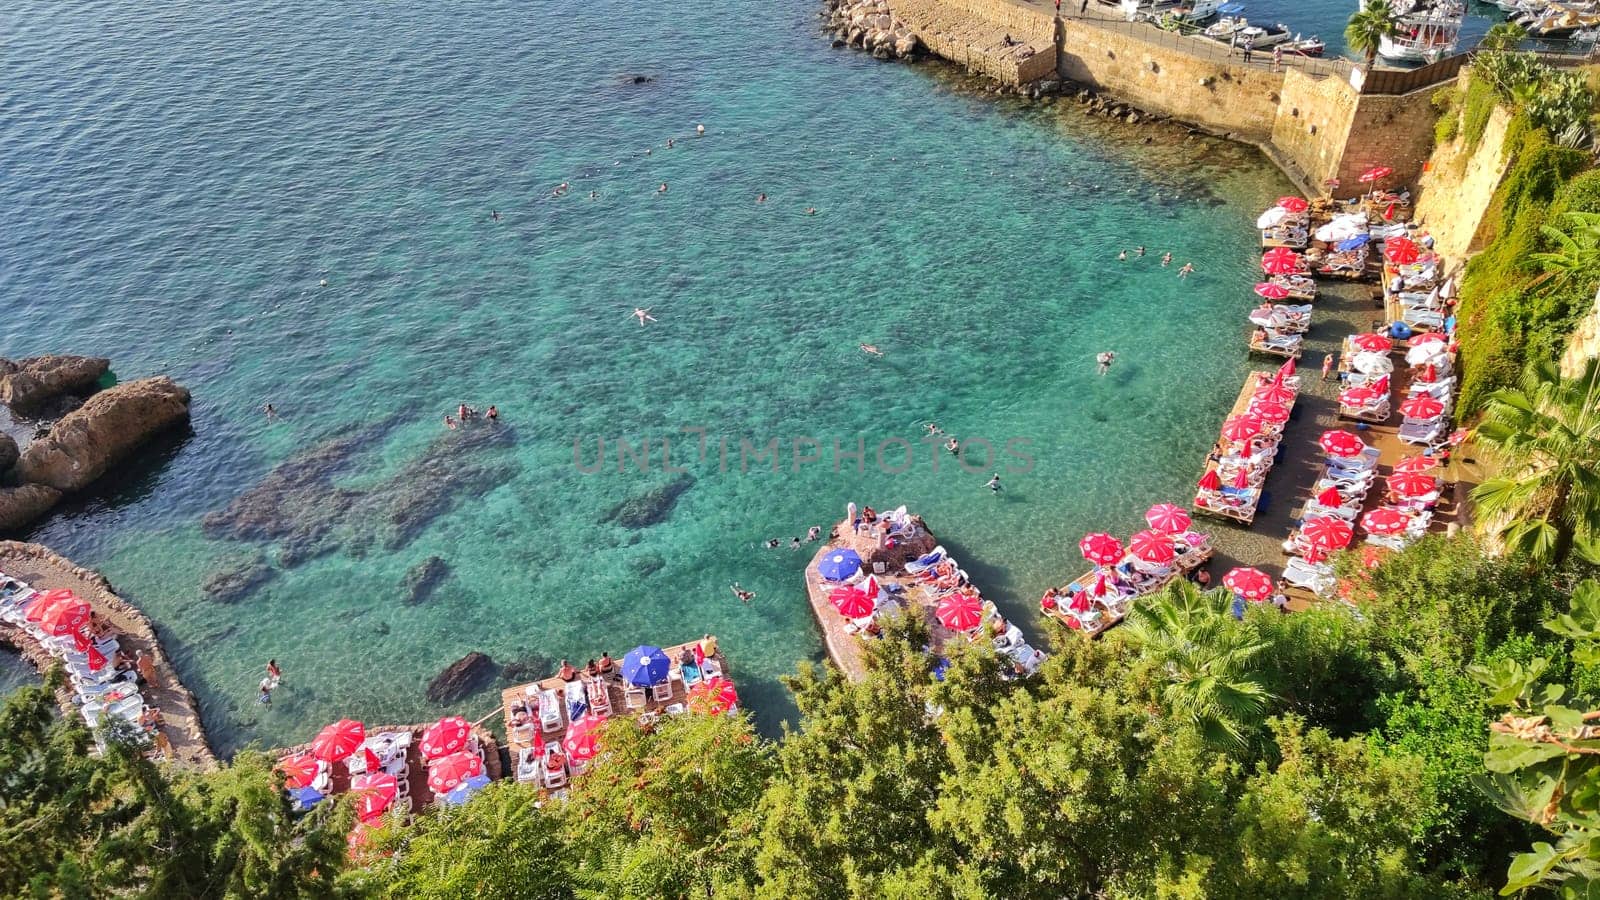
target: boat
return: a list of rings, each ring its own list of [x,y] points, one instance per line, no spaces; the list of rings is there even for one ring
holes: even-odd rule
[[[1377,54],[1388,61],[1407,62],[1433,62],[1451,53],[1457,48],[1459,32],[1465,15],[1464,6],[1454,0],[1405,0],[1396,7],[1395,25],[1397,29],[1394,35],[1381,37]]]
[[[1157,18],[1173,10],[1178,4],[1178,0],[1120,0],[1119,9],[1124,19],[1131,22]]]
[[[1547,39],[1555,39],[1571,37],[1580,31],[1600,24],[1600,17],[1593,12],[1553,4],[1535,20],[1525,25],[1525,29],[1531,36]]]
[[[1171,15],[1179,20],[1192,24],[1199,24],[1216,17],[1220,14],[1235,15],[1243,10],[1243,4],[1228,3],[1223,0],[1192,0],[1171,10]]]
[[[1242,46],[1248,43],[1253,50],[1259,50],[1271,47],[1289,40],[1291,36],[1289,29],[1281,24],[1266,26],[1248,26],[1237,31],[1234,36],[1238,44]]]
[[[1293,53],[1308,57],[1321,57],[1326,49],[1325,43],[1316,36],[1304,38],[1297,34],[1292,40],[1285,42],[1282,46],[1285,54]]]
[[[1228,43],[1236,31],[1248,27],[1248,20],[1242,17],[1224,16],[1205,29],[1202,34],[1206,37]]]

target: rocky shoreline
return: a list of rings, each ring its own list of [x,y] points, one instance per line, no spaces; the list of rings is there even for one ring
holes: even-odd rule
[[[914,59],[926,49],[908,24],[895,17],[885,0],[825,0],[826,31],[832,32],[834,47],[855,47],[866,51],[880,59]]]

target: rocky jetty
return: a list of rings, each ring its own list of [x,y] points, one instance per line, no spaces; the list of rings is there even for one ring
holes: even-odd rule
[[[824,16],[827,30],[831,32],[836,46],[848,46],[866,50],[881,59],[902,58],[915,58],[925,49],[921,41],[908,25],[893,14],[885,0],[825,0]]]
[[[58,355],[48,355],[13,361],[0,358],[0,401],[16,412],[26,414],[42,409],[49,401],[65,395],[81,395],[91,393],[109,369],[111,363],[107,358]]]
[[[426,696],[429,701],[437,703],[452,702],[470,694],[499,672],[499,668],[489,656],[474,650],[448,666],[430,682],[426,690]]]

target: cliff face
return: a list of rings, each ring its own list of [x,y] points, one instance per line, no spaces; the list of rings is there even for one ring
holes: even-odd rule
[[[1480,139],[1471,146],[1464,135],[1459,135],[1436,147],[1419,182],[1420,195],[1416,207],[1416,219],[1429,227],[1435,238],[1437,250],[1453,262],[1460,262],[1494,237],[1484,231],[1483,222],[1493,197],[1511,162],[1506,143],[1507,132],[1512,116],[1506,108],[1497,106],[1491,113]]]

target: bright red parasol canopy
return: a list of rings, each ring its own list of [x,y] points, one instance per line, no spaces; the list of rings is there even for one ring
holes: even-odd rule
[[[1249,487],[1249,478],[1247,469],[1240,467],[1232,480],[1232,486],[1238,489],[1245,489]]]
[[[1404,415],[1412,418],[1423,419],[1430,419],[1442,414],[1444,407],[1441,401],[1428,394],[1419,394],[1401,402],[1400,409]]]
[[[1418,497],[1437,490],[1437,480],[1432,476],[1411,472],[1402,472],[1390,476],[1388,480],[1388,488],[1405,497]]]
[[[1353,529],[1347,521],[1331,516],[1320,516],[1307,519],[1303,524],[1301,530],[1302,536],[1314,547],[1324,550],[1335,550],[1342,549],[1348,545],[1353,535]]]
[[[714,676],[696,684],[689,692],[691,704],[704,704],[708,712],[713,715],[722,714],[737,708],[738,696],[733,682],[721,676]]]
[[[1430,343],[1448,343],[1448,337],[1438,332],[1426,332],[1412,336],[1409,341],[1410,346],[1415,347]]]
[[[1385,259],[1395,264],[1404,265],[1416,262],[1420,258],[1422,251],[1416,243],[1405,237],[1395,237],[1385,241],[1384,248]]]
[[[1288,421],[1290,417],[1290,411],[1287,406],[1280,403],[1264,402],[1258,401],[1251,404],[1249,413],[1259,418],[1266,424],[1282,424]]]
[[[483,770],[482,760],[475,754],[463,751],[458,751],[436,760],[429,766],[427,784],[435,794],[447,793],[455,788],[468,778],[481,774]]]
[[[1230,417],[1223,424],[1221,431],[1222,436],[1231,441],[1248,441],[1261,433],[1263,424],[1262,418],[1248,414]]]
[[[1409,517],[1399,510],[1389,507],[1380,507],[1365,514],[1360,521],[1367,532],[1379,535],[1390,535],[1399,533],[1405,530],[1410,522]]]
[[[1393,346],[1391,339],[1383,335],[1371,332],[1366,332],[1351,336],[1350,343],[1363,351],[1372,352],[1389,352]]]
[[[1155,564],[1164,564],[1172,562],[1176,555],[1172,540],[1169,535],[1150,530],[1145,530],[1132,535],[1129,544],[1129,553],[1139,560]]]
[[[1300,255],[1285,247],[1276,247],[1266,252],[1262,259],[1262,268],[1266,273],[1276,275],[1289,274],[1299,271],[1301,267],[1301,259]]]
[[[1325,507],[1336,508],[1343,505],[1343,498],[1337,488],[1330,486],[1317,495],[1316,499],[1317,503]]]
[[[860,588],[853,586],[847,586],[833,590],[829,596],[829,600],[840,613],[847,618],[858,619],[872,614],[876,605]]]
[[[1223,584],[1236,594],[1248,600],[1257,602],[1264,601],[1273,592],[1273,582],[1271,577],[1257,569],[1248,567],[1241,567],[1229,571],[1223,578]]]
[[[79,633],[89,620],[90,608],[88,604],[74,596],[62,599],[46,607],[38,620],[39,627],[48,635],[56,637]]]
[[[358,817],[362,823],[366,823],[381,816],[392,804],[398,792],[398,785],[395,777],[387,773],[360,774],[351,779],[351,792],[355,799]]]
[[[1437,460],[1432,457],[1424,456],[1410,456],[1400,460],[1393,466],[1393,472],[1397,473],[1406,472],[1425,472],[1430,470],[1438,464]]]
[[[1076,612],[1087,612],[1092,608],[1093,604],[1088,591],[1078,591],[1074,595],[1069,607],[1070,610]]]
[[[72,591],[64,589],[53,589],[40,594],[30,601],[25,612],[26,619],[37,624],[50,608],[60,603],[67,602],[77,602],[78,598]]]
[[[1340,403],[1346,406],[1360,408],[1380,399],[1383,395],[1371,387],[1355,387],[1342,392],[1339,397]]]
[[[277,763],[276,769],[285,775],[285,787],[292,789],[308,787],[315,779],[318,772],[318,762],[310,753],[302,753],[293,756],[285,757]]]
[[[1371,183],[1380,180],[1389,176],[1393,173],[1393,168],[1385,166],[1376,166],[1368,169],[1360,175],[1358,180],[1363,183]]]
[[[580,762],[592,759],[600,752],[599,730],[606,719],[589,714],[582,717],[568,728],[563,740],[563,745],[570,758]]]
[[[342,719],[325,727],[312,741],[312,753],[318,759],[330,762],[341,760],[355,752],[366,738],[363,722],[347,719]]]
[[[424,732],[420,747],[423,758],[431,760],[440,758],[464,749],[466,747],[470,731],[467,721],[461,716],[443,717]]]
[[[1270,403],[1287,404],[1293,402],[1297,396],[1295,391],[1278,382],[1270,382],[1256,390],[1252,396],[1255,401]]]
[[[1254,285],[1254,290],[1257,295],[1269,300],[1279,300],[1287,298],[1290,293],[1287,287],[1269,282],[1261,282]]]
[[[1283,379],[1294,376],[1297,370],[1296,360],[1291,357],[1281,364],[1274,377],[1275,382],[1281,383]]]
[[[1350,432],[1339,430],[1331,430],[1323,433],[1319,439],[1319,444],[1324,451],[1330,455],[1347,458],[1357,456],[1365,452],[1367,445],[1357,436]]]
[[[1151,507],[1147,512],[1145,519],[1151,529],[1168,534],[1179,534],[1188,530],[1192,523],[1189,513],[1181,507],[1170,503],[1162,503]]]
[[[976,627],[982,620],[982,604],[976,597],[965,593],[958,593],[946,597],[939,602],[935,611],[936,617],[941,624],[954,631],[964,631]]]
[[[1304,197],[1290,195],[1279,198],[1276,205],[1285,209],[1292,213],[1297,213],[1306,211],[1309,207],[1308,201]]]
[[[1208,469],[1199,480],[1197,484],[1199,488],[1209,491],[1215,491],[1221,489],[1221,479],[1216,469]]]
[[[1112,535],[1105,533],[1092,533],[1085,536],[1079,543],[1080,550],[1086,559],[1099,565],[1113,565],[1121,561],[1125,551],[1120,542]]]

